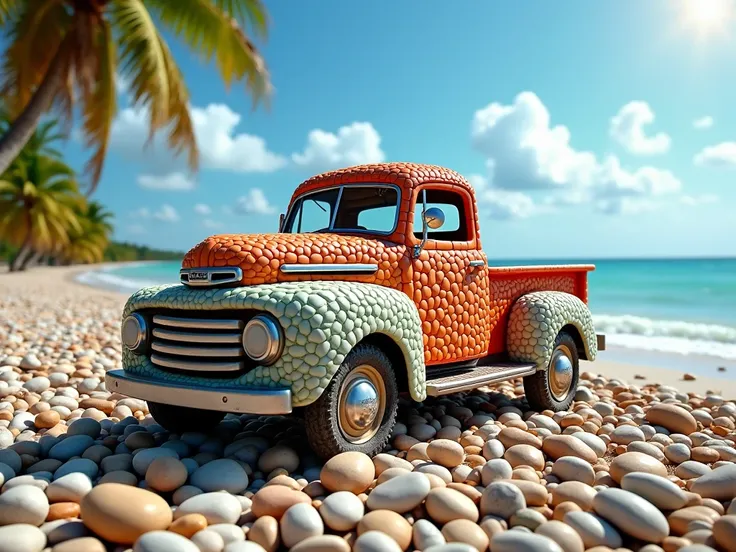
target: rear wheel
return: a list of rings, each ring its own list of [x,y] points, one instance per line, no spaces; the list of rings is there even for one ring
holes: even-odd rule
[[[186,432],[205,432],[215,427],[225,416],[224,412],[190,408],[153,402],[147,402],[149,411],[156,422],[169,431],[179,434]]]
[[[568,333],[563,331],[558,334],[554,343],[554,348],[548,366],[532,375],[524,378],[524,386],[527,399],[532,409],[540,411],[545,410],[561,411],[569,409],[574,399],[579,377],[579,360],[577,346],[573,337]]]
[[[395,423],[398,398],[398,388],[390,360],[381,350],[372,345],[359,345],[348,354],[327,388],[317,401],[306,407],[304,412],[306,431],[311,445],[317,454],[326,459],[345,451],[359,451],[372,456],[383,451],[388,443]]]

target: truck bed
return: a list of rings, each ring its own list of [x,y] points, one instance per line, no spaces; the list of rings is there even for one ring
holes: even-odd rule
[[[588,300],[588,273],[595,269],[594,265],[551,265],[492,267],[488,267],[491,295],[491,306],[494,312],[488,355],[503,353],[506,347],[506,329],[511,306],[521,296],[528,293],[538,291],[559,291],[569,293],[576,296],[587,304]]]

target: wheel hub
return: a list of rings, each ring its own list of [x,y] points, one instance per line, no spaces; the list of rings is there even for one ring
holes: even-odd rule
[[[365,365],[355,369],[343,383],[340,393],[339,406],[339,419],[340,429],[347,441],[358,444],[367,441],[376,433],[380,426],[385,408],[385,391],[382,378],[372,367]]]
[[[549,381],[550,391],[554,398],[559,401],[564,400],[568,393],[572,384],[573,376],[573,365],[570,352],[565,346],[560,346],[553,351],[549,369]]]

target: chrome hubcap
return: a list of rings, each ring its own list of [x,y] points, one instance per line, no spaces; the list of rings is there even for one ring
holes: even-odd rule
[[[560,344],[553,352],[548,370],[548,378],[551,395],[557,400],[562,402],[568,394],[573,380],[573,371],[572,352],[565,346]]]
[[[345,439],[354,444],[362,443],[373,437],[380,427],[385,410],[385,390],[383,381],[379,373],[372,367],[368,365],[361,365],[352,371],[343,383],[339,396],[339,421],[340,429]]]

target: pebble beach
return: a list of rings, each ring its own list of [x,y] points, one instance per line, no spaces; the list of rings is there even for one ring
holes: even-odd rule
[[[126,296],[77,284],[71,279],[78,269],[42,268],[22,274],[0,274],[0,552],[277,552],[444,552],[675,552],[736,552],[736,383],[727,379],[680,381],[682,374],[602,363],[585,363],[573,405],[568,412],[530,411],[520,380],[418,403],[402,397],[391,448],[373,458],[351,451],[322,462],[310,449],[300,418],[229,414],[212,433],[169,433],[152,419],[145,402],[106,391],[104,372],[121,367],[120,316]]]

